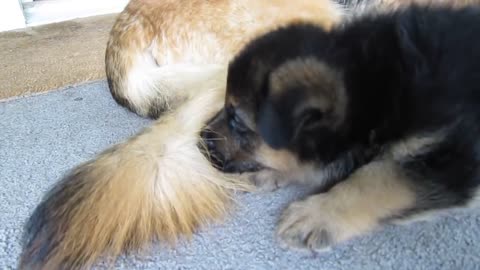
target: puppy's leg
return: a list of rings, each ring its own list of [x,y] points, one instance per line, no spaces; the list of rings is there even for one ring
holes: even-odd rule
[[[320,189],[325,189],[344,179],[359,167],[369,162],[378,151],[376,148],[362,149],[353,149],[337,158],[336,160],[325,166],[318,166],[312,163],[300,163],[297,158],[293,156],[289,153],[285,153],[280,151],[274,154],[270,154],[269,164],[264,161],[261,163],[271,165],[269,169],[265,169],[257,172],[242,174],[242,178],[255,186],[262,191],[272,191],[292,184],[296,184],[314,187]]]
[[[241,174],[241,179],[256,186],[258,191],[272,191],[285,186],[296,183],[305,183],[309,177],[315,169],[313,165],[309,164],[302,164],[295,155],[289,151],[283,150],[275,150],[263,143],[256,150],[254,154],[254,160],[265,167],[262,170],[254,172],[250,172]]]
[[[453,208],[475,206],[480,193],[480,158],[478,154],[480,145],[477,141],[478,134],[473,133],[454,132],[447,136],[441,136],[412,138],[393,146],[383,160],[374,161],[358,169],[345,180],[332,188],[329,192],[311,196],[302,201],[294,203],[285,211],[278,227],[278,236],[282,242],[289,246],[301,248],[323,249],[375,229],[384,222],[409,220]]]
[[[300,165],[298,167],[287,170],[280,170],[268,168],[257,172],[244,173],[240,175],[240,179],[256,187],[258,191],[263,191],[265,192],[272,191],[291,185],[298,185],[309,186],[317,188],[323,188],[338,180],[343,173],[340,173],[341,169],[347,169],[343,161],[339,162],[331,166],[323,167],[318,168],[310,164]]]
[[[252,172],[244,173],[240,175],[240,179],[256,187],[256,191],[265,192],[270,192],[286,186],[293,183],[297,183],[296,179],[300,177],[285,173],[276,170],[270,169],[266,169],[256,172]]]
[[[335,244],[352,238],[372,230],[379,226],[384,220],[400,214],[406,210],[414,207],[416,202],[416,194],[410,179],[406,176],[400,165],[392,161],[375,161],[360,168],[347,179],[339,183],[326,193],[309,196],[305,200],[292,203],[284,212],[279,223],[277,234],[280,242],[286,246],[294,248],[320,250],[328,248]]]

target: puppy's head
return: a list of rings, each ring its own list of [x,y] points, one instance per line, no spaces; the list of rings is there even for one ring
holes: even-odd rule
[[[327,34],[317,27],[301,25],[278,30],[268,34],[254,41],[230,63],[228,74],[226,99],[224,108],[208,125],[202,135],[209,149],[210,154],[223,170],[229,172],[242,172],[269,168],[282,171],[292,169],[307,161],[316,161],[329,162],[340,150],[345,130],[347,99],[341,73],[326,63],[318,53],[314,44],[324,41],[328,43]]]

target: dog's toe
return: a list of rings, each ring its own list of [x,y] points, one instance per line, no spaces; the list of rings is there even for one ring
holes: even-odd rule
[[[278,172],[273,170],[262,170],[262,171],[250,173],[245,173],[241,176],[247,181],[256,187],[257,191],[265,192],[269,192],[274,191],[287,185],[288,185],[288,181],[285,178],[285,176]]]
[[[277,229],[277,237],[280,245],[286,248],[321,251],[328,250],[332,245],[336,243],[334,225],[327,220],[324,220],[320,214],[312,211],[308,201],[304,201],[300,202],[295,202],[286,209],[282,216]]]

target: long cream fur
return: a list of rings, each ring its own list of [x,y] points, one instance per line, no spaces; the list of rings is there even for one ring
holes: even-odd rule
[[[38,217],[32,222],[37,222],[42,218],[50,219],[46,226],[28,238],[30,248],[24,254],[20,269],[56,269],[63,267],[70,269],[90,265],[105,252],[114,258],[126,249],[139,249],[147,242],[158,239],[174,243],[179,236],[191,236],[198,227],[222,217],[231,201],[232,191],[240,189],[249,189],[246,185],[239,183],[214,169],[198,148],[198,134],[206,121],[216,113],[222,105],[224,96],[223,75],[219,78],[213,77],[204,82],[204,90],[186,99],[186,102],[173,112],[166,115],[149,127],[127,141],[114,146],[101,154],[96,158],[76,168],[49,194],[37,210],[42,217]],[[50,253],[44,262],[29,261],[46,250],[40,250],[44,244],[53,245],[46,249]],[[39,224],[30,224],[35,229]],[[197,110],[198,106],[202,106],[203,110]]]

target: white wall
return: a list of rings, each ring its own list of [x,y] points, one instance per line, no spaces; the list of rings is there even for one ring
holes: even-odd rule
[[[21,5],[19,0],[0,0],[0,31],[2,31],[14,29],[21,28],[25,27],[25,21]]]
[[[63,21],[78,18],[119,12],[123,10],[130,0],[46,0],[33,2],[29,0],[23,1],[23,8],[18,0],[0,0],[0,31],[3,31],[45,24]]]
[[[112,13],[116,13],[122,11],[128,2],[128,0],[46,0],[34,2],[24,4],[24,11],[27,25],[31,26],[62,21],[78,18]]]

